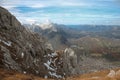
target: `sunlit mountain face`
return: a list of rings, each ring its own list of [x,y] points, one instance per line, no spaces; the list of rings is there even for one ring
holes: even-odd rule
[[[0,0],[0,72],[0,80],[14,80],[18,79],[27,80],[47,80],[51,79],[60,80],[62,79],[67,80],[120,80],[120,0]]]
[[[120,23],[120,5],[119,7],[120,1],[118,0],[65,0],[67,1],[61,0],[34,0],[36,1],[30,0],[17,0],[13,1],[9,0],[1,0],[0,3],[0,5],[6,8],[13,14],[23,23],[31,23],[36,22],[36,21],[41,23],[42,22],[47,21],[45,20],[50,20],[55,23],[62,24],[81,24],[104,25],[119,25]]]

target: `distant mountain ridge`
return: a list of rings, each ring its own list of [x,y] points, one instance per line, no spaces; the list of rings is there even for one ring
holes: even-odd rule
[[[31,31],[36,32],[46,37],[47,40],[52,44],[55,49],[64,49],[64,48],[69,46],[72,45],[70,41],[72,39],[77,39],[88,36],[95,37],[104,37],[109,38],[120,39],[120,34],[119,36],[120,31],[119,28],[120,26],[118,25],[119,26],[115,25],[61,25],[53,23],[48,21],[48,22],[43,23],[39,24],[40,23],[35,23],[32,25],[26,24],[25,26],[31,30]],[[46,27],[43,29],[41,28]]]
[[[52,42],[52,44],[56,49],[60,50],[60,47],[58,46],[62,46],[62,48],[70,47],[74,50],[76,55],[77,55],[77,59],[78,63],[77,63],[79,67],[79,72],[77,73],[81,74],[89,72],[96,70],[107,69],[116,68],[120,66],[118,63],[120,55],[119,53],[120,51],[120,47],[119,41],[120,43],[119,34],[119,26],[94,25],[76,25],[73,27],[70,27],[66,25],[62,25],[56,24],[53,23],[53,25],[57,30],[57,32],[51,31],[51,28],[39,31],[40,29],[37,29],[38,31],[33,31],[39,33],[46,37],[51,44]],[[116,34],[118,34],[118,37],[115,37]],[[63,41],[62,44],[59,42]],[[67,46],[66,43],[63,42],[67,42]],[[113,34],[114,32],[114,35],[110,35]],[[75,27],[76,26],[77,26],[77,28]],[[38,27],[37,25],[36,27]],[[112,61],[114,62],[111,62]],[[118,64],[115,64],[116,63]]]
[[[31,24],[33,25],[25,24],[23,25],[28,28],[32,31],[40,34],[44,36],[48,41],[49,42],[52,44],[54,49],[64,49],[65,47],[64,46],[68,47],[67,46],[69,45],[67,39],[68,36],[65,31],[61,28],[60,29],[60,25],[55,24],[51,22],[47,22],[43,23],[40,24],[38,23]]]

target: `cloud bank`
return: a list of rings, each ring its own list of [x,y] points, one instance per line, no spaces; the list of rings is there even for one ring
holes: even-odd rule
[[[112,25],[119,24],[120,26],[120,23],[118,23],[118,19],[120,22],[120,7],[118,4],[117,6],[117,1],[113,0],[1,0],[0,3],[0,5],[6,8],[14,15],[23,23],[28,23],[32,21],[33,22],[35,21],[42,22],[48,19],[56,23],[63,24],[101,24]]]

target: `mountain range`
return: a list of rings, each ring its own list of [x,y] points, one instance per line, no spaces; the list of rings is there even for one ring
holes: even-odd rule
[[[11,74],[7,74],[10,71],[13,75],[15,71],[18,75],[24,74],[21,76],[29,75],[25,77],[27,77],[31,75],[34,76],[38,76],[43,78],[62,79],[71,79],[70,75],[71,76],[74,76],[87,73],[96,72],[100,70],[111,69],[120,67],[119,61],[120,53],[119,55],[120,49],[120,34],[119,36],[120,30],[120,26],[112,25],[62,25],[53,23],[49,21],[48,21],[44,23],[38,23],[36,22],[32,24],[22,24],[7,10],[1,7],[0,8],[0,70],[5,72],[1,73],[0,74],[1,75],[5,74],[6,72],[7,77]],[[1,80],[6,80],[2,77],[1,76]],[[28,78],[25,80],[35,80],[33,79],[28,79]],[[113,72],[116,74],[116,71]],[[9,77],[8,80],[10,80]],[[102,78],[98,79],[99,80]],[[88,80],[90,79],[85,79]],[[78,79],[79,80],[79,76]]]

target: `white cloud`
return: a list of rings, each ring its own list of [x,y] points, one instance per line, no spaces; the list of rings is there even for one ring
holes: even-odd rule
[[[103,20],[101,19],[108,20],[112,19],[116,19],[120,18],[118,16],[120,15],[114,15],[102,14],[96,13],[98,14],[91,13],[91,15],[88,11],[88,13],[83,13],[79,14],[80,12],[81,11],[76,11],[80,9],[77,9],[73,8],[72,10],[70,9],[66,10],[65,8],[65,10],[61,10],[60,14],[59,12],[58,14],[57,11],[53,13],[49,13],[48,14],[46,10],[41,11],[43,10],[39,10],[32,12],[28,12],[24,14],[25,13],[19,13],[22,12],[14,7],[19,7],[23,6],[23,7],[40,8],[53,6],[56,7],[79,7],[77,8],[85,7],[89,7],[87,8],[91,7],[91,8],[95,7],[97,8],[102,6],[102,7],[107,5],[105,4],[101,4],[102,2],[102,0],[2,0],[0,3],[0,5],[6,8],[13,14],[17,17],[17,19],[21,21],[23,23],[28,22],[26,23],[30,22],[31,23],[37,21],[42,22],[48,19],[49,19],[55,22],[64,23],[78,23],[79,21],[83,22],[81,21],[88,22],[86,21],[90,22],[94,22],[94,20]],[[103,0],[103,2],[105,1],[109,2],[114,0]],[[44,11],[45,11],[46,11],[45,13]]]
[[[63,0],[44,0],[46,1],[38,0],[5,0],[1,1],[2,6],[3,6],[8,9],[13,8],[11,7],[24,6],[36,8],[40,8],[52,6],[60,7],[63,6],[88,6],[92,4],[84,2],[83,1],[71,0],[65,0],[67,1]]]
[[[64,6],[81,6],[82,7],[91,6],[91,4],[83,3],[71,2],[63,2],[63,3],[59,5]]]
[[[39,8],[53,6],[59,7],[66,6],[79,6],[83,7],[96,6],[101,6],[105,5],[101,3],[104,2],[114,2],[118,0],[3,0],[1,2],[0,1],[1,5],[6,7],[7,9],[13,7],[22,6],[26,6],[35,8]]]
[[[43,3],[42,4],[41,0],[35,0],[37,1],[31,0],[5,0],[1,2],[1,6],[2,6],[8,9],[19,6],[25,6],[29,7],[38,8],[46,7],[48,5]]]
[[[20,11],[14,8],[13,7],[10,11],[12,14],[16,16],[19,21],[21,21],[21,23],[32,23],[37,21],[38,22],[42,22],[48,19],[49,19],[55,22],[64,23],[68,23],[69,21],[67,20],[71,19],[74,20],[72,23],[76,21],[77,24],[78,21],[77,20],[84,21],[88,20],[87,21],[91,20],[89,21],[98,20],[103,20],[101,19],[107,20],[114,19],[118,19],[119,17],[118,16],[120,15],[116,15],[104,14],[89,14],[85,13],[87,14],[83,13],[85,14],[81,13],[82,14],[78,13],[68,13],[70,12],[66,13],[45,13],[41,11],[29,12],[26,14],[20,13]]]

